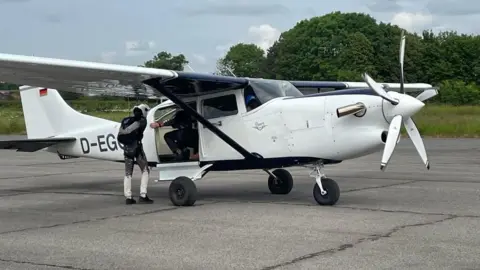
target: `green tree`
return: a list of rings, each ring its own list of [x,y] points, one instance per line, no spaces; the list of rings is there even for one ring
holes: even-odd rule
[[[371,41],[369,42],[370,37],[375,33],[376,22],[373,18],[367,15],[356,13],[350,13],[344,14],[340,12],[336,12],[318,17],[314,17],[308,20],[303,20],[298,23],[291,29],[281,34],[281,35],[273,50],[269,50],[269,55],[267,55],[267,69],[271,70],[275,73],[277,78],[283,79],[308,80],[336,80],[339,74],[343,77],[347,74],[351,73],[358,68],[350,65],[346,68],[342,68],[342,63],[345,65],[347,57],[351,56],[348,50],[355,47],[357,43],[360,47],[357,51],[370,53],[375,49],[375,44]],[[365,62],[364,56],[357,55],[355,58],[357,62]],[[275,57],[270,57],[270,53],[275,53]],[[371,58],[367,64],[371,67]],[[354,40],[350,40],[353,36]]]
[[[439,92],[439,96],[435,97],[435,101],[439,101],[442,103],[454,105],[480,105],[480,89],[477,84],[471,83],[467,83],[463,81],[459,80],[445,80],[439,85],[441,90]]]
[[[336,63],[336,68],[329,72],[331,76],[336,76],[336,80],[349,80],[360,81],[362,80],[361,75],[363,72],[367,72],[373,76],[375,75],[374,54],[374,49],[372,44],[368,38],[363,34],[359,32],[347,34],[345,44],[340,49],[337,59],[331,62]]]
[[[181,54],[174,56],[172,54],[165,51],[162,51],[153,57],[153,59],[148,61],[144,63],[144,67],[163,69],[175,70],[178,71],[183,71],[185,66],[189,63],[186,58],[183,54]]]
[[[402,29],[391,24],[377,23],[375,19],[368,15],[360,13],[347,13],[335,12],[301,21],[291,29],[281,34],[279,41],[270,48],[267,56],[266,69],[270,71],[270,76],[280,79],[311,80],[361,80],[361,74],[366,71],[377,80],[397,82],[400,74],[399,63],[399,55],[400,37]],[[411,79],[415,80],[418,76],[415,66],[421,51],[421,39],[418,35],[408,34],[407,48],[408,52],[405,57],[405,71]]]
[[[448,31],[436,34],[431,31],[425,31],[420,34],[410,33],[397,26],[377,21],[367,14],[334,12],[325,15],[301,21],[289,30],[282,33],[278,41],[269,48],[265,57],[261,49],[252,44],[238,44],[232,47],[224,58],[219,60],[218,65],[221,74],[230,74],[225,67],[229,67],[238,76],[259,77],[290,80],[326,80],[361,81],[361,73],[368,72],[376,81],[389,82],[399,82],[400,78],[399,54],[401,31],[405,32],[406,40],[404,70],[406,83],[420,82],[429,83],[440,88],[440,94],[430,102],[437,102],[460,105],[465,104],[480,104],[480,35],[469,35]]]
[[[217,61],[217,73],[223,75],[232,75],[229,70],[231,70],[236,76],[245,77],[263,77],[264,64],[265,60],[264,52],[261,48],[254,44],[248,44],[240,43],[231,47],[225,56]]]

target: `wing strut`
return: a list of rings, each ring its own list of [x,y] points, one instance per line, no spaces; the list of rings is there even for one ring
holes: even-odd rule
[[[247,159],[257,159],[261,157],[254,155],[248,151],[227,135],[207,120],[201,115],[172,93],[165,89],[159,79],[153,78],[142,82],[152,87],[160,92],[169,99],[173,102],[179,106],[196,120],[200,122],[216,135],[224,141]]]

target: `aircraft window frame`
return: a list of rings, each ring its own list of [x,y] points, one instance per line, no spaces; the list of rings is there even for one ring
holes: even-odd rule
[[[155,121],[160,121],[165,122],[173,118],[179,110],[182,110],[182,108],[175,104],[170,106],[159,109],[156,110],[154,116]],[[190,102],[186,104],[190,106],[194,109],[195,111],[196,109],[196,102]],[[164,111],[166,112],[159,115],[161,116],[156,116],[159,111]]]
[[[174,114],[175,116],[175,112],[178,111],[179,107],[175,105],[172,105],[172,106],[161,108],[156,110],[154,114],[154,119],[157,121],[161,121],[159,120],[165,121],[166,117],[167,119],[167,120],[171,118],[167,118],[168,116],[172,117]]]
[[[299,97],[305,95],[301,91],[288,81],[279,80],[259,79],[250,79],[249,85],[253,90],[256,97],[262,105],[273,99],[280,97]]]
[[[211,119],[231,116],[238,115],[240,110],[239,109],[239,105],[237,99],[237,95],[234,93],[213,97],[203,99],[201,104],[202,112],[202,116],[206,119]],[[235,107],[235,109],[227,111],[216,108],[205,104],[211,102],[215,102],[219,105],[224,105],[231,101],[235,103],[230,105]]]

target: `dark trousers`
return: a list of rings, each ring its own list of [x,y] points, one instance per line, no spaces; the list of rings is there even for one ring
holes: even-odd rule
[[[177,150],[183,150],[188,147],[194,148],[194,153],[198,153],[198,149],[199,139],[197,130],[191,129],[179,129],[167,133],[163,136],[167,144],[172,151],[172,152],[176,153]]]

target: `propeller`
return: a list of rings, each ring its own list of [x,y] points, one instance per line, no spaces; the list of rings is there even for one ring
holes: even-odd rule
[[[436,89],[427,89],[415,98],[405,94],[404,83],[404,62],[405,40],[404,30],[402,31],[399,56],[400,69],[400,93],[390,92],[385,91],[384,87],[373,80],[368,74],[364,73],[362,77],[372,90],[385,100],[389,102],[392,106],[384,106],[384,110],[388,110],[387,114],[392,117],[389,127],[388,134],[386,139],[385,146],[382,156],[380,169],[384,172],[392,156],[396,146],[400,140],[400,133],[402,122],[410,138],[427,169],[430,169],[430,165],[423,141],[417,128],[411,116],[420,110],[424,105],[423,101],[433,97],[439,93]]]

